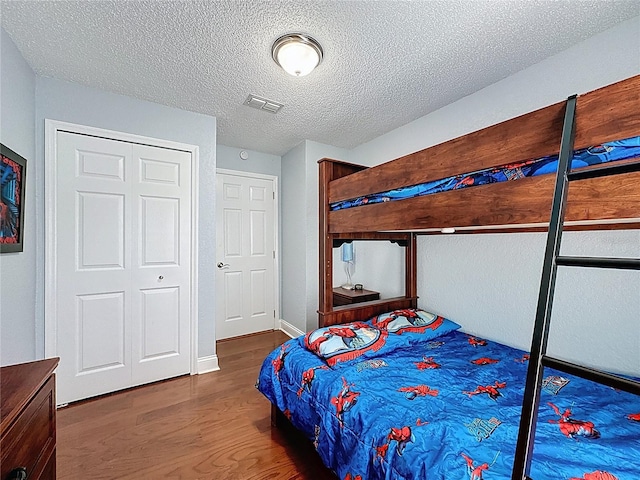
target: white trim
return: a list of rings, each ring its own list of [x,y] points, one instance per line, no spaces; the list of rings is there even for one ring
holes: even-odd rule
[[[220,370],[218,359],[218,356],[214,354],[214,355],[205,356],[197,359],[197,369],[196,371],[198,375]]]
[[[280,328],[279,329],[292,338],[296,338],[300,336],[305,334],[306,333],[302,331],[296,327],[285,321],[281,319],[279,320],[280,324]]]
[[[198,195],[199,175],[199,147],[194,145],[92,127],[49,119],[45,119],[45,213],[45,286],[44,290],[45,344],[45,357],[57,356],[57,309],[55,288],[57,275],[55,258],[57,233],[55,224],[57,199],[56,182],[57,168],[56,170],[57,132],[61,131],[157,147],[188,152],[191,156],[191,195],[192,199],[191,224],[192,243],[191,248],[191,269],[190,328],[191,332],[190,347],[190,373],[195,373],[198,369],[197,347],[198,343],[198,235],[199,203]]]
[[[279,188],[277,176],[244,171],[239,171],[220,168],[216,168],[216,175],[228,175],[267,180],[273,182],[274,200],[274,248],[275,252],[274,265],[274,306],[275,312],[273,329],[280,329],[280,287],[279,243],[280,224],[279,226]],[[218,232],[215,233],[217,237]]]
[[[57,249],[57,232],[55,219],[56,215],[57,195],[56,183],[57,171],[56,153],[57,149],[57,135],[58,127],[57,122],[45,119],[45,162],[44,167],[45,179],[45,212],[45,252],[44,265],[45,271],[44,294],[44,322],[45,330],[44,334],[45,352],[45,358],[57,356],[57,303],[55,288],[57,275],[57,264],[54,260]]]
[[[198,267],[199,249],[199,146],[192,146],[191,181],[191,205],[192,209],[191,222],[191,276],[190,280],[191,294],[190,302],[191,322],[191,340],[190,351],[191,355],[190,372],[192,374],[198,370],[198,336],[199,316],[198,303],[199,273]]]
[[[251,172],[245,171],[239,171],[221,168],[216,168],[216,174],[220,174],[238,176],[250,178],[255,178],[267,180],[273,180],[277,181],[277,176],[270,175]]]
[[[183,151],[191,153],[199,147],[193,145],[134,134],[104,129],[88,126],[49,119],[45,119],[45,138],[48,126],[56,131],[64,131],[72,133],[94,136],[102,138],[116,140],[125,142],[164,148]]]
[[[280,279],[279,244],[279,233],[280,229],[279,216],[279,191],[278,178],[274,176],[272,177],[274,192],[274,248],[275,252],[274,265],[274,307],[275,311],[274,320],[274,329],[277,328],[278,320],[280,317]]]

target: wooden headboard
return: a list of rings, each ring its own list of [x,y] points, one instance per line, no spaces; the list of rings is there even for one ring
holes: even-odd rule
[[[371,168],[325,158],[319,162],[319,190],[320,290],[319,321],[321,326],[363,319],[392,309],[415,307],[417,302],[415,234],[439,233],[445,228],[454,228],[459,232],[545,230],[549,220],[555,175],[546,175],[411,198],[332,211],[328,208],[331,203],[520,161],[557,154],[559,150],[565,102],[561,102]],[[354,308],[332,306],[332,248],[343,240],[397,240],[406,245],[406,296],[361,304]],[[584,229],[640,228],[640,172],[577,182],[570,188],[566,214],[567,228]],[[579,96],[577,100],[575,145],[577,149],[640,135],[640,75]]]

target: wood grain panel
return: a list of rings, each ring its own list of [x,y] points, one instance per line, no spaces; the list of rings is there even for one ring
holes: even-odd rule
[[[638,75],[617,83],[598,89],[578,97],[576,112],[576,127],[575,148],[582,148],[610,141],[618,140],[640,135],[640,75]]]
[[[510,182],[482,186],[409,199],[330,212],[329,232],[342,232],[376,230],[413,230],[452,227],[512,225],[516,228],[519,224],[548,223],[555,176],[547,175]],[[572,221],[635,218],[640,217],[640,172],[572,183],[568,199],[566,221]]]
[[[357,304],[341,307],[337,307],[324,311],[319,311],[319,324],[324,327],[332,325],[341,324],[356,321],[363,321],[368,319],[375,315],[377,315],[397,309],[410,308],[417,308],[417,297],[412,298],[398,297],[394,298]]]
[[[0,437],[0,478],[5,479],[13,476],[10,472],[19,467],[25,468],[28,478],[35,480],[55,480],[56,422],[55,395],[55,376],[52,372],[58,364],[58,358],[48,359],[3,367],[0,371],[0,386],[2,423]]]
[[[332,182],[329,187],[329,203],[388,190],[408,185],[413,185],[511,162],[539,157],[559,151],[560,141],[565,102],[561,102],[530,113],[483,129],[478,131],[362,171]]]
[[[333,181],[328,188],[329,203],[369,194],[381,192],[409,185],[413,185],[494,166],[558,153],[559,149],[565,105],[563,101],[449,141]],[[582,148],[608,141],[640,135],[640,76],[636,76],[580,96],[577,103],[575,148]]]

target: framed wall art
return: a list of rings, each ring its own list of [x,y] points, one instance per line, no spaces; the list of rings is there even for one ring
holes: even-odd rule
[[[23,252],[24,220],[25,211],[24,206],[26,180],[26,160],[22,157],[4,145],[0,143],[0,253],[11,252]]]

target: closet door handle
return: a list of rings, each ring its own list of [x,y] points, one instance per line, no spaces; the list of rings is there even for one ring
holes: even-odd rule
[[[219,262],[217,265],[218,268],[221,269],[229,268],[231,266],[228,264],[224,264],[223,262]]]
[[[22,467],[19,467],[12,470],[7,478],[7,480],[27,480],[28,476],[26,468]]]

